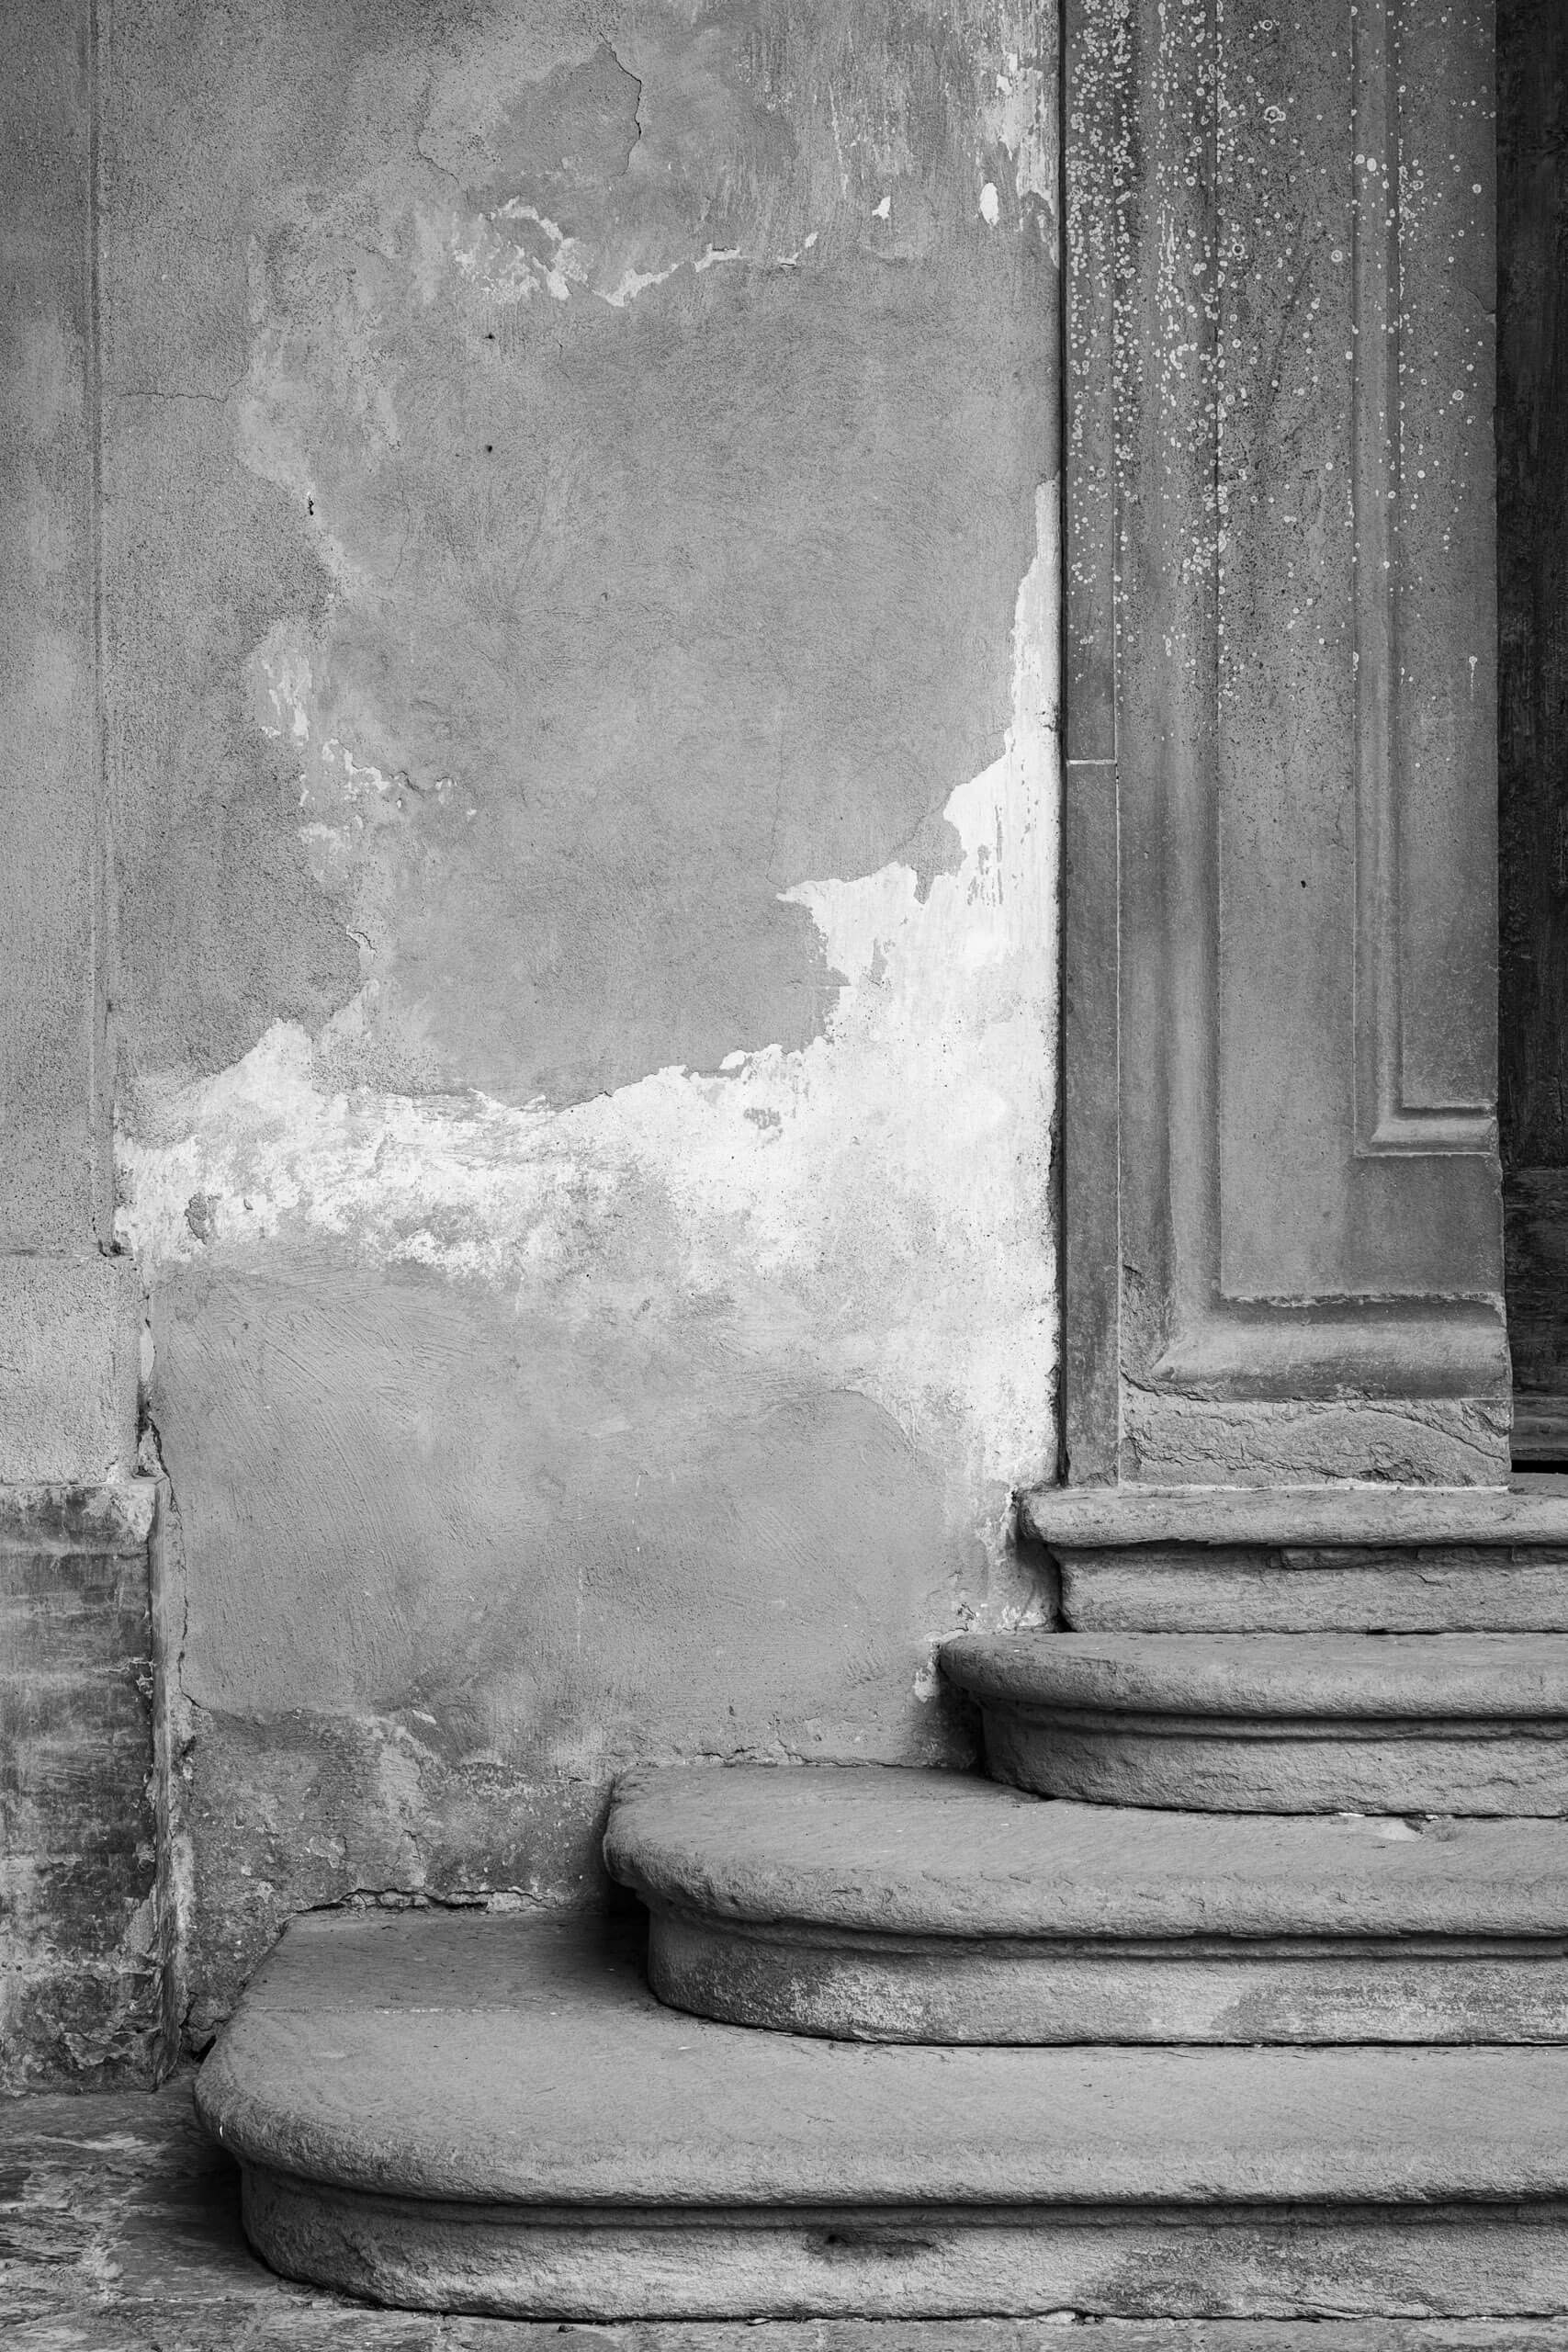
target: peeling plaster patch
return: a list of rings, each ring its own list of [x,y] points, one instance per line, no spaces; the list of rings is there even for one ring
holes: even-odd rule
[[[1037,212],[1050,224],[1046,242],[1055,254],[1056,245],[1057,177],[1057,143],[1054,115],[1053,72],[1037,60],[1010,52],[996,77],[994,93],[983,111],[987,136],[1005,152],[1014,165],[1014,189],[1023,220]],[[982,210],[987,220],[995,224],[1000,206],[993,186],[989,190],[996,210],[987,209],[982,195]]]
[[[664,283],[687,264],[677,260],[661,269],[641,272],[628,268],[615,286],[602,294],[601,298],[612,308],[620,309],[648,288]]]
[[[615,309],[622,309],[649,288],[663,284],[685,268],[699,277],[716,265],[746,259],[741,247],[716,248],[710,242],[701,254],[683,257],[650,272],[626,267],[615,284],[607,288],[593,281],[603,259],[578,239],[566,236],[557,224],[524,207],[508,205],[499,217],[534,221],[551,244],[551,252],[543,257],[498,236],[488,222],[463,223],[453,233],[452,255],[458,269],[491,302],[502,306],[527,300],[539,285],[557,301],[570,301],[576,288]]]
[[[346,737],[352,733],[352,717],[340,717],[338,725],[323,725],[309,640],[296,625],[276,623],[253,654],[247,668],[253,712],[264,734],[289,741],[302,755],[299,796],[299,832],[317,885],[337,893],[355,881],[355,854],[367,831],[402,822],[412,788],[406,778],[389,776]],[[436,807],[445,810],[456,786],[446,777],[431,786]]]
[[[438,60],[419,149],[449,183],[428,198],[446,216],[432,250],[446,250],[474,288],[503,308],[525,302],[542,286],[559,301],[588,292],[617,310],[694,265],[705,244],[759,267],[795,266],[837,212],[877,224],[875,249],[887,257],[895,192],[901,198],[893,254],[909,259],[931,252],[942,200],[930,127],[942,96],[978,117],[987,141],[1010,157],[1021,208],[1055,209],[1053,77],[1028,47],[1042,32],[1033,11],[1008,10],[999,27],[975,9],[964,40],[953,24],[943,40],[849,40],[831,12],[757,40],[740,13],[686,24],[649,10],[571,59],[546,41],[487,33],[475,47]]]
[[[307,1032],[279,1021],[236,1066],[195,1085],[146,1085],[120,1137],[123,1203],[117,1229],[149,1279],[197,1256],[263,1250],[293,1233],[332,1235],[373,1263],[413,1262],[509,1294],[518,1309],[580,1313],[616,1220],[656,1193],[675,1233],[679,1296],[705,1298],[746,1339],[876,1401],[946,1469],[953,1521],[981,1528],[996,1556],[1006,1489],[1051,1476],[1055,1303],[1047,1194],[1054,1089],[1056,719],[1055,492],[1036,494],[1036,552],[1015,603],[1012,718],[1002,757],[952,794],[944,812],[963,848],[956,871],[934,874],[923,899],[908,865],[802,884],[783,897],[807,909],[844,986],[825,1034],[803,1048],[732,1053],[713,1078],[673,1067],[566,1109],[509,1106],[479,1093],[434,1097],[330,1090]],[[340,745],[333,757],[317,762],[345,810],[383,796],[387,781]],[[257,668],[274,723],[293,734],[288,662],[277,650]]]
[[[813,230],[804,240],[801,245],[790,254],[777,255],[779,266],[792,268],[799,266],[805,255],[812,251],[818,243],[819,232]]]
[[[587,294],[619,311],[686,268],[700,272],[718,260],[769,261],[767,226],[755,201],[762,158],[781,141],[768,109],[754,101],[735,26],[684,28],[650,18],[623,39],[625,59],[603,39],[588,57],[554,62],[543,75],[520,55],[521,74],[498,73],[495,54],[438,67],[421,149],[449,175],[450,187],[421,199],[431,256],[446,253],[472,290],[502,309],[525,303],[541,288],[558,302]],[[746,231],[744,241],[712,233],[719,222]]]
[[[478,1088],[513,1103],[586,1098],[674,1063],[711,1071],[729,1046],[800,1047],[820,1029],[835,985],[800,907],[778,894],[805,876],[947,862],[940,812],[955,784],[995,757],[1007,709],[1006,630],[1036,474],[1052,458],[1054,311],[1045,240],[993,234],[976,214],[978,152],[1011,227],[1013,167],[986,129],[986,106],[1006,62],[1046,38],[1049,13],[962,10],[931,33],[840,4],[806,18],[749,10],[506,16],[377,62],[392,113],[333,169],[264,189],[252,211],[249,377],[232,414],[241,465],[284,492],[326,577],[266,606],[249,752],[300,752],[304,854],[279,842],[290,875],[325,897],[377,990],[337,1022],[339,1080],[400,1093]],[[209,1071],[253,1041],[271,1012],[318,1024],[299,987],[260,1002],[243,1037],[203,1057]],[[333,941],[334,1003],[355,977]],[[634,828],[608,821],[612,797],[638,809]],[[458,806],[437,801],[437,777],[456,777]],[[852,185],[839,195],[840,134]]]

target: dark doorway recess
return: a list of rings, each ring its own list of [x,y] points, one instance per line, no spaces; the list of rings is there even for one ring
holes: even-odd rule
[[[1500,1114],[1506,1224],[1506,1284],[1515,1394],[1515,1461],[1568,1464],[1568,9],[1562,0],[1500,0],[1498,14],[1498,400],[1500,923]]]

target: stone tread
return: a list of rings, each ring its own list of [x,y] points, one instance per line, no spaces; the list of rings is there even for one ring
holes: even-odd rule
[[[225,2147],[249,2164],[375,2194],[552,2209],[1094,2208],[1258,2202],[1391,2206],[1553,2199],[1568,2197],[1568,2050],[1528,2049],[1261,2051],[987,2049],[848,2044],[712,2025],[660,2007],[647,1991],[626,1932],[591,1916],[403,1915],[378,1919],[317,1914],[294,1922],[254,1981],[197,2080],[199,2110]]]
[[[612,1874],[648,1900],[735,1921],[806,1923],[870,1933],[952,1938],[1383,1936],[1549,1936],[1568,1934],[1568,1821],[1442,1821],[1418,1827],[1399,1818],[1207,1815],[1100,1807],[1037,1798],[976,1777],[874,1766],[733,1766],[651,1771],[622,1784],[611,1815],[604,1851]]]
[[[1178,1544],[1232,1546],[1479,1544],[1568,1548],[1568,1477],[1551,1474],[1520,1474],[1506,1487],[1448,1488],[1378,1486],[1290,1488],[1243,1488],[1124,1487],[1039,1488],[1020,1498],[1024,1524],[1048,1544],[1075,1549]]]
[[[1538,1634],[1336,1634],[1068,1633],[1034,1629],[1009,1634],[960,1635],[942,1645],[942,1671],[970,1696],[992,1704],[1232,1718],[1414,1720],[1568,1719],[1568,1635]]]
[[[1551,2320],[1065,2320],[1066,2314],[1039,2318],[626,2321],[600,2324],[387,2311],[290,2282],[265,2269],[242,2237],[235,2170],[196,2121],[188,2080],[179,2077],[157,2091],[38,2095],[0,2102],[0,2341],[8,2352],[1563,2352],[1563,2324]]]

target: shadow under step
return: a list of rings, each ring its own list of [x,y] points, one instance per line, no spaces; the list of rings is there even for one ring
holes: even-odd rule
[[[1029,1632],[957,1636],[941,1648],[942,1671],[982,1710],[987,1770],[998,1780],[1039,1792],[1098,1804],[1227,1812],[1557,1815],[1568,1811],[1568,1635],[1539,1634],[1318,1634]]]
[[[1190,1815],[1044,1802],[977,1778],[869,1766],[672,1768],[622,1784],[605,1838],[608,1868],[649,1907],[649,1981],[663,2000],[699,2016],[777,2030],[873,2041],[980,2043],[1562,2041],[1568,2039],[1568,1822]]]
[[[662,2007],[643,1984],[635,1945],[592,1917],[308,1915],[292,1924],[251,1985],[197,2081],[202,2116],[242,2166],[244,2223],[256,2250],[285,2274],[392,2305],[566,2319],[1077,2312],[1130,2317],[1568,2314],[1568,2050],[969,2050],[856,2044],[736,2030]]]

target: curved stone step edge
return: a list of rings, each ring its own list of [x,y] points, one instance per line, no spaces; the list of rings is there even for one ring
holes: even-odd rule
[[[977,1775],[874,1764],[735,1765],[644,1767],[616,1784],[603,1846],[609,1872],[649,1902],[757,1926],[793,1923],[845,1932],[921,1938],[1244,1939],[1334,1936],[1568,1937],[1568,1821],[1530,1819],[1491,1822],[1181,1812],[1044,1802]]]
[[[1089,1634],[1031,1632],[956,1636],[939,1651],[942,1672],[981,1710],[987,1769],[996,1780],[1036,1793],[1106,1805],[1216,1812],[1390,1814],[1558,1817],[1568,1812],[1568,1636]]]
[[[1557,2120],[1568,2098],[1568,2052],[1039,2052],[851,2048],[702,2024],[660,2007],[640,1983],[632,1951],[598,1918],[408,1915],[298,1921],[257,1976],[197,2079],[200,2110],[242,2166],[247,2231],[261,2253],[292,2276],[390,2303],[560,2320],[1073,2312],[1107,2316],[1487,2316],[1568,2314],[1568,2162]]]
[[[660,1999],[697,2016],[755,2028],[852,2040],[997,2044],[1216,2042],[1552,2042],[1568,2038],[1568,1823],[1444,1824],[1424,1837],[1407,1824],[1134,1813],[1046,1803],[963,1776],[879,1766],[731,1766],[645,1770],[617,1792],[605,1836],[606,1865],[649,1906],[649,1980]]]

